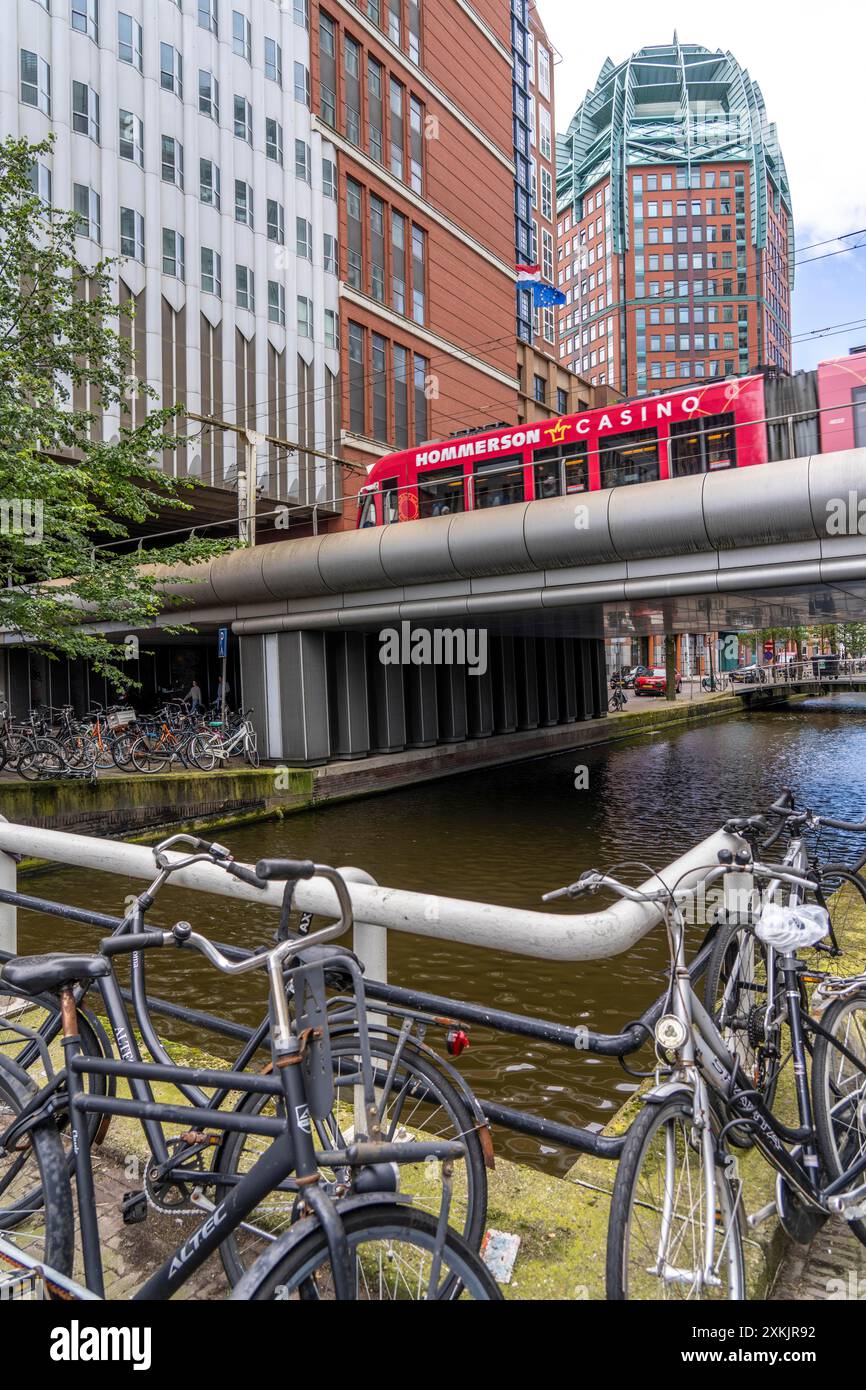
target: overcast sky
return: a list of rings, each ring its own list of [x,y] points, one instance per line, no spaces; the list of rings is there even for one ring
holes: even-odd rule
[[[587,6],[572,0],[535,0],[547,33],[559,56],[555,69],[557,130],[564,130],[608,55],[616,65],[642,46],[669,42],[676,28],[680,41],[731,51],[762,89],[770,120],[777,124],[790,182],[798,248],[866,227],[866,84],[866,5],[848,0],[824,0],[818,5],[772,4],[765,0],[727,0],[711,5],[702,0],[619,0],[616,4]],[[803,251],[793,304],[795,334],[866,317],[866,248],[807,264],[805,259],[836,250],[843,242]],[[844,354],[852,344],[866,342],[866,326],[796,345],[795,366],[809,367],[820,358]],[[846,244],[866,241],[866,234]]]

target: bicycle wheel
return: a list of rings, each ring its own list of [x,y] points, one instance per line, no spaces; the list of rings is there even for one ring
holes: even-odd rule
[[[163,771],[170,765],[171,755],[166,752],[161,745],[151,746],[146,738],[140,736],[133,744],[129,752],[130,761],[135,770],[142,773],[154,773]]]
[[[136,741],[141,736],[137,731],[130,734],[121,734],[112,742],[111,749],[114,765],[121,770],[125,770],[132,766],[131,753],[132,748]]]
[[[830,1005],[820,1020],[822,1028],[852,1055],[848,1058],[825,1036],[818,1034],[815,1039],[812,1064],[812,1088],[815,1123],[820,1155],[830,1178],[841,1176],[866,1150],[866,990],[862,990],[848,998],[839,1000]],[[866,1218],[847,1223],[857,1239],[866,1245]],[[860,1186],[866,1179],[862,1172],[852,1185]]]
[[[52,739],[40,737],[31,741],[19,760],[17,767],[19,774],[27,780],[35,780],[59,777],[68,766],[61,747]]]
[[[782,1058],[781,1035],[782,1002],[780,994],[783,984],[775,971],[772,995],[768,988],[766,951],[750,927],[727,922],[719,931],[708,964],[704,990],[704,1003],[732,1054],[736,1057],[750,1083],[761,1095],[766,1105],[771,1107],[777,1087]],[[750,1148],[754,1141],[750,1128],[735,1126],[729,1132],[731,1143],[740,1148]]]
[[[455,1165],[450,1223],[475,1249],[479,1247],[485,1224],[487,1204],[487,1174],[482,1146],[473,1115],[451,1081],[419,1049],[404,1045],[396,1062],[397,1045],[392,1039],[372,1036],[370,1042],[376,1085],[377,1108],[384,1139],[390,1142],[432,1139],[461,1140],[467,1148],[466,1160]],[[228,1280],[234,1285],[264,1249],[294,1222],[296,1193],[276,1190],[247,1219],[244,1229],[231,1232],[219,1249]],[[354,1124],[354,1080],[358,1071],[356,1038],[332,1037],[332,1055],[338,1098],[326,1131],[329,1146],[342,1147],[347,1142],[346,1134]],[[228,1184],[219,1184],[219,1174],[229,1177],[249,1170],[270,1142],[261,1136],[235,1133],[226,1135],[215,1158],[216,1203],[227,1194]],[[420,1164],[399,1165],[400,1192],[411,1193],[416,1206],[437,1214],[440,1206],[439,1170]],[[276,1115],[272,1097],[248,1095],[239,1102],[239,1113]]]
[[[0,1232],[15,1231],[14,1240],[21,1248],[62,1274],[71,1275],[74,1253],[74,1223],[70,1177],[59,1135],[52,1122],[45,1122],[32,1130],[8,1152],[0,1152]],[[5,1059],[0,1058],[0,1130],[5,1131],[32,1098],[36,1089],[26,1076]]]
[[[254,732],[251,732],[246,739],[244,747],[244,755],[250,767],[254,768],[258,768],[260,761],[257,745],[257,738]]]
[[[449,1227],[441,1250],[441,1267],[432,1290],[430,1284],[438,1223],[429,1213],[388,1201],[342,1214],[354,1275],[354,1296],[361,1301],[391,1301],[459,1298],[498,1302],[502,1296],[495,1281],[477,1254]],[[233,1299],[262,1301],[280,1299],[333,1300],[334,1287],[327,1241],[317,1220],[308,1217],[294,1234],[290,1249],[284,1254],[281,1241],[258,1259],[232,1294]]]
[[[197,734],[191,738],[183,750],[188,761],[198,770],[205,772],[212,771],[222,751],[221,746],[218,741],[206,734]]]
[[[606,1283],[608,1300],[737,1300],[746,1297],[740,1203],[724,1170],[716,1163],[711,1178],[713,1197],[709,1202],[702,1141],[694,1135],[691,1097],[679,1094],[664,1102],[646,1104],[627,1134],[612,1194],[607,1249]],[[704,1255],[711,1241],[710,1284],[703,1278]]]

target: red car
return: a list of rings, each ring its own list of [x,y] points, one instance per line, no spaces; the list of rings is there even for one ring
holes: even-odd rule
[[[634,683],[634,691],[636,695],[665,695],[667,688],[666,668],[653,668],[650,670],[637,676]],[[680,693],[682,686],[681,673],[675,672],[675,687],[676,693]]]

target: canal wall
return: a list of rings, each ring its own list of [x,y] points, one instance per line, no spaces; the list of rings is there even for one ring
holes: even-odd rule
[[[302,768],[274,765],[257,769],[242,767],[204,773],[188,771],[146,775],[104,774],[93,785],[83,780],[30,783],[9,777],[0,778],[0,815],[16,823],[105,837],[148,838],[166,829],[210,830],[289,815],[302,810],[397,789],[425,781],[618,741],[626,738],[743,713],[740,698],[722,695],[674,702],[636,701],[619,714],[567,725],[521,731],[512,734]]]

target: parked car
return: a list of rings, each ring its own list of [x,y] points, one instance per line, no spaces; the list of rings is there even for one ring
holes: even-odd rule
[[[667,691],[667,680],[666,669],[657,667],[649,669],[643,668],[640,674],[635,677],[634,684],[635,695],[665,695]],[[682,679],[678,670],[675,674],[675,690],[678,694],[682,687]]]
[[[622,688],[629,689],[634,688],[637,675],[650,674],[650,668],[640,665],[636,665],[629,668],[622,668],[618,671],[612,673],[611,680],[611,687],[618,683]]]
[[[722,674],[727,677],[733,682],[752,684],[766,683],[766,674],[763,668],[755,663],[732,669]]]

